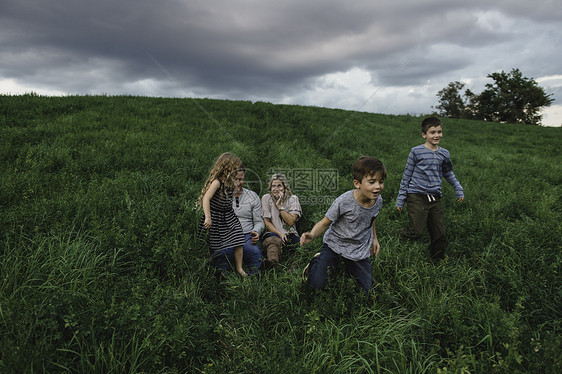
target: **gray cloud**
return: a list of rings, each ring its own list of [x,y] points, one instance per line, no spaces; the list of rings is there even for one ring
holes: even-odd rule
[[[554,1],[546,0],[535,2],[501,0],[497,2],[429,0],[402,0],[384,3],[368,1],[191,1],[169,0],[156,3],[145,0],[99,1],[53,0],[48,2],[37,0],[4,0],[0,6],[0,82],[9,80],[19,87],[75,94],[91,93],[134,94],[153,96],[178,96],[187,95],[286,102],[325,106],[345,101],[324,77],[359,69],[366,72],[365,90],[379,91],[378,103],[385,101],[382,97],[418,97],[417,101],[406,99],[413,106],[410,111],[428,112],[435,101],[435,93],[449,82],[463,79],[476,87],[485,85],[486,75],[495,71],[519,68],[525,76],[537,77],[562,74],[560,46],[562,12]],[[359,104],[369,97],[357,95],[354,99]],[[332,95],[318,94],[319,90],[328,90]],[[431,99],[422,93],[432,91]],[[315,103],[314,96],[323,100]]]

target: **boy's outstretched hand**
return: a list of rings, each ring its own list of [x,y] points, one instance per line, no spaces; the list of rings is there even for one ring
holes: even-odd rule
[[[332,222],[333,221],[329,220],[326,216],[322,220],[316,223],[310,232],[307,232],[301,235],[300,244],[302,246],[308,243],[309,243],[317,237],[322,233],[329,227]]]
[[[307,232],[303,234],[302,233],[300,240],[300,245],[302,246],[313,241],[314,238],[311,232]]]
[[[456,199],[458,200],[457,201],[460,203],[462,203],[464,201],[464,197],[460,197]]]

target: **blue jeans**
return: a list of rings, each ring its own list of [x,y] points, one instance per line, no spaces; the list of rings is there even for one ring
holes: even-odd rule
[[[357,261],[350,260],[342,257],[333,251],[325,244],[323,244],[319,257],[314,257],[310,263],[307,279],[307,285],[314,289],[321,289],[325,288],[329,273],[330,272],[339,270],[340,258],[342,259],[347,272],[355,277],[357,283],[364,291],[369,292],[372,287],[372,268],[369,258]]]
[[[252,244],[250,233],[244,234],[245,239],[245,243],[243,246],[243,263],[247,265],[248,269],[248,275],[258,274],[263,257],[261,251],[257,244]],[[216,251],[211,256],[211,264],[222,273],[225,274],[232,269],[235,263],[234,256],[234,247],[228,248]]]

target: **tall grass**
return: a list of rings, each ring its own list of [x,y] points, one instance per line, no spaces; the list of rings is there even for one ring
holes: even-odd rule
[[[451,188],[445,184],[443,201],[449,241],[446,260],[436,265],[428,260],[427,237],[418,242],[402,241],[397,233],[407,224],[407,216],[393,207],[409,148],[422,142],[419,129],[421,117],[391,116],[307,107],[213,100],[160,99],[132,97],[75,96],[56,98],[25,95],[0,97],[0,281],[0,372],[260,373],[264,372],[331,373],[557,373],[562,371],[561,192],[560,129],[445,119],[443,146],[451,151],[456,174],[465,189],[466,201],[458,205]],[[321,245],[321,239],[284,255],[281,266],[258,277],[216,279],[206,260],[208,249],[195,239],[201,212],[193,208],[214,158],[226,150],[238,154],[252,173],[251,188],[262,195],[271,170],[336,170],[338,187],[302,189],[296,192],[305,201],[298,231],[309,230],[324,214],[334,196],[352,188],[351,163],[364,153],[382,159],[389,173],[383,195],[384,205],[376,223],[382,250],[373,262],[374,294],[367,296],[359,293],[353,280],[337,274],[323,292],[312,292],[302,285],[301,270]]]

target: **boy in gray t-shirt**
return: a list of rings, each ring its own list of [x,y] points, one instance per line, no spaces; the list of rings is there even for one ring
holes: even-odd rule
[[[384,188],[384,180],[387,174],[384,164],[377,159],[365,155],[354,162],[353,173],[355,190],[348,191],[339,196],[328,210],[324,218],[315,225],[311,231],[303,234],[300,242],[301,246],[309,243],[325,231],[321,251],[315,255],[313,259],[305,269],[303,275],[308,286],[314,289],[321,289],[325,287],[329,270],[338,267],[340,258],[343,260],[346,270],[356,278],[358,284],[363,290],[368,291],[372,288],[372,280],[370,256],[378,254],[380,247],[377,237],[375,226],[375,220],[382,206],[382,198],[380,194]]]

